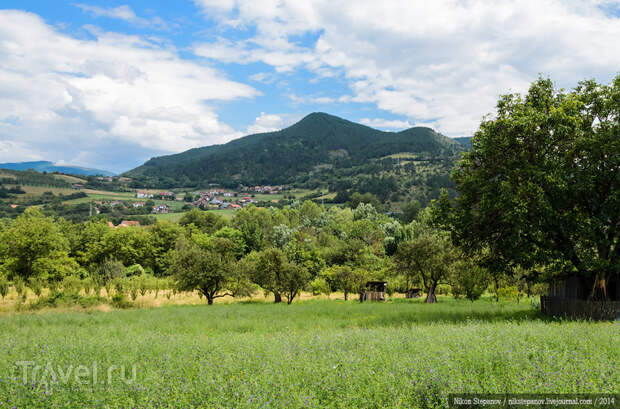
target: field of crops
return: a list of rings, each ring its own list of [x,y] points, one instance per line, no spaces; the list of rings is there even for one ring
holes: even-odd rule
[[[112,312],[23,314],[0,317],[0,407],[17,408],[78,407],[173,408],[326,408],[443,407],[448,392],[619,392],[620,323],[565,322],[545,320],[527,303],[496,304],[486,300],[476,302],[444,300],[435,306],[402,299],[380,304],[329,300],[300,302],[290,306],[257,303],[205,306],[182,306]]]

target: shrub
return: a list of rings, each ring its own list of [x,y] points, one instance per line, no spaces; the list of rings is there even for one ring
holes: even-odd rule
[[[132,307],[132,303],[126,299],[125,295],[121,293],[117,293],[112,297],[111,302],[111,303],[114,307],[123,309],[130,308]]]
[[[68,295],[74,294],[78,294],[82,287],[82,282],[77,276],[69,275],[63,279],[61,285],[64,293]]]
[[[43,281],[40,279],[35,277],[31,277],[28,282],[28,286],[38,298],[39,296],[40,298],[44,285]]]
[[[8,281],[5,277],[1,276],[0,277],[0,297],[1,295],[3,301],[9,291],[9,285]]]
[[[497,292],[499,298],[503,298],[518,301],[520,297],[520,293],[518,288],[515,284],[511,286],[507,286],[499,288]]]

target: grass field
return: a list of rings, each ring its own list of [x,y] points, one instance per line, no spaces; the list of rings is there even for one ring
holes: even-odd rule
[[[0,404],[10,408],[48,408],[57,407],[120,408],[395,408],[443,407],[448,392],[619,392],[620,324],[553,321],[542,318],[527,302],[499,304],[484,300],[476,302],[444,300],[433,306],[416,301],[400,299],[382,303],[364,303],[329,300],[310,300],[288,306],[254,302],[248,303],[177,306],[111,312],[18,314],[0,317]],[[81,364],[80,378],[71,373]],[[23,379],[25,365],[31,370]],[[121,377],[121,366],[125,367],[125,378]],[[34,365],[42,367],[33,375]],[[135,365],[135,380],[130,373]],[[51,370],[58,379],[52,382]]]

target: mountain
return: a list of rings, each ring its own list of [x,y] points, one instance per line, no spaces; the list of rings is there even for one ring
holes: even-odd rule
[[[385,132],[323,113],[312,113],[297,123],[281,131],[249,135],[224,144],[192,149],[178,154],[153,158],[141,166],[126,173],[127,176],[157,185],[184,185],[189,186],[213,183],[229,186],[267,184],[290,184],[302,177],[323,168],[339,168],[357,166],[374,159],[402,152],[410,152],[436,158],[453,156],[464,150],[461,144],[436,132],[429,128],[417,127],[400,132]]]
[[[471,149],[471,141],[472,137],[457,137],[453,139],[460,143],[464,145],[468,150]]]
[[[108,171],[68,165],[55,165],[51,162],[47,161],[35,161],[33,162],[3,163],[0,163],[0,169],[19,170],[25,170],[32,169],[41,172],[46,172],[51,173],[56,172],[69,174],[91,176],[89,175],[111,176],[115,175]]]

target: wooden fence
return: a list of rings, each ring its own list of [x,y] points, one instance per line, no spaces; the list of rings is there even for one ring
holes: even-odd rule
[[[367,291],[369,290],[362,292],[360,301],[366,301],[364,300],[374,301],[385,301],[386,299],[386,294],[385,292],[375,291]]]
[[[541,296],[541,311],[547,315],[557,317],[564,317],[576,319],[609,320],[608,321],[620,319],[620,301],[588,301],[573,299],[567,299],[550,296]]]

